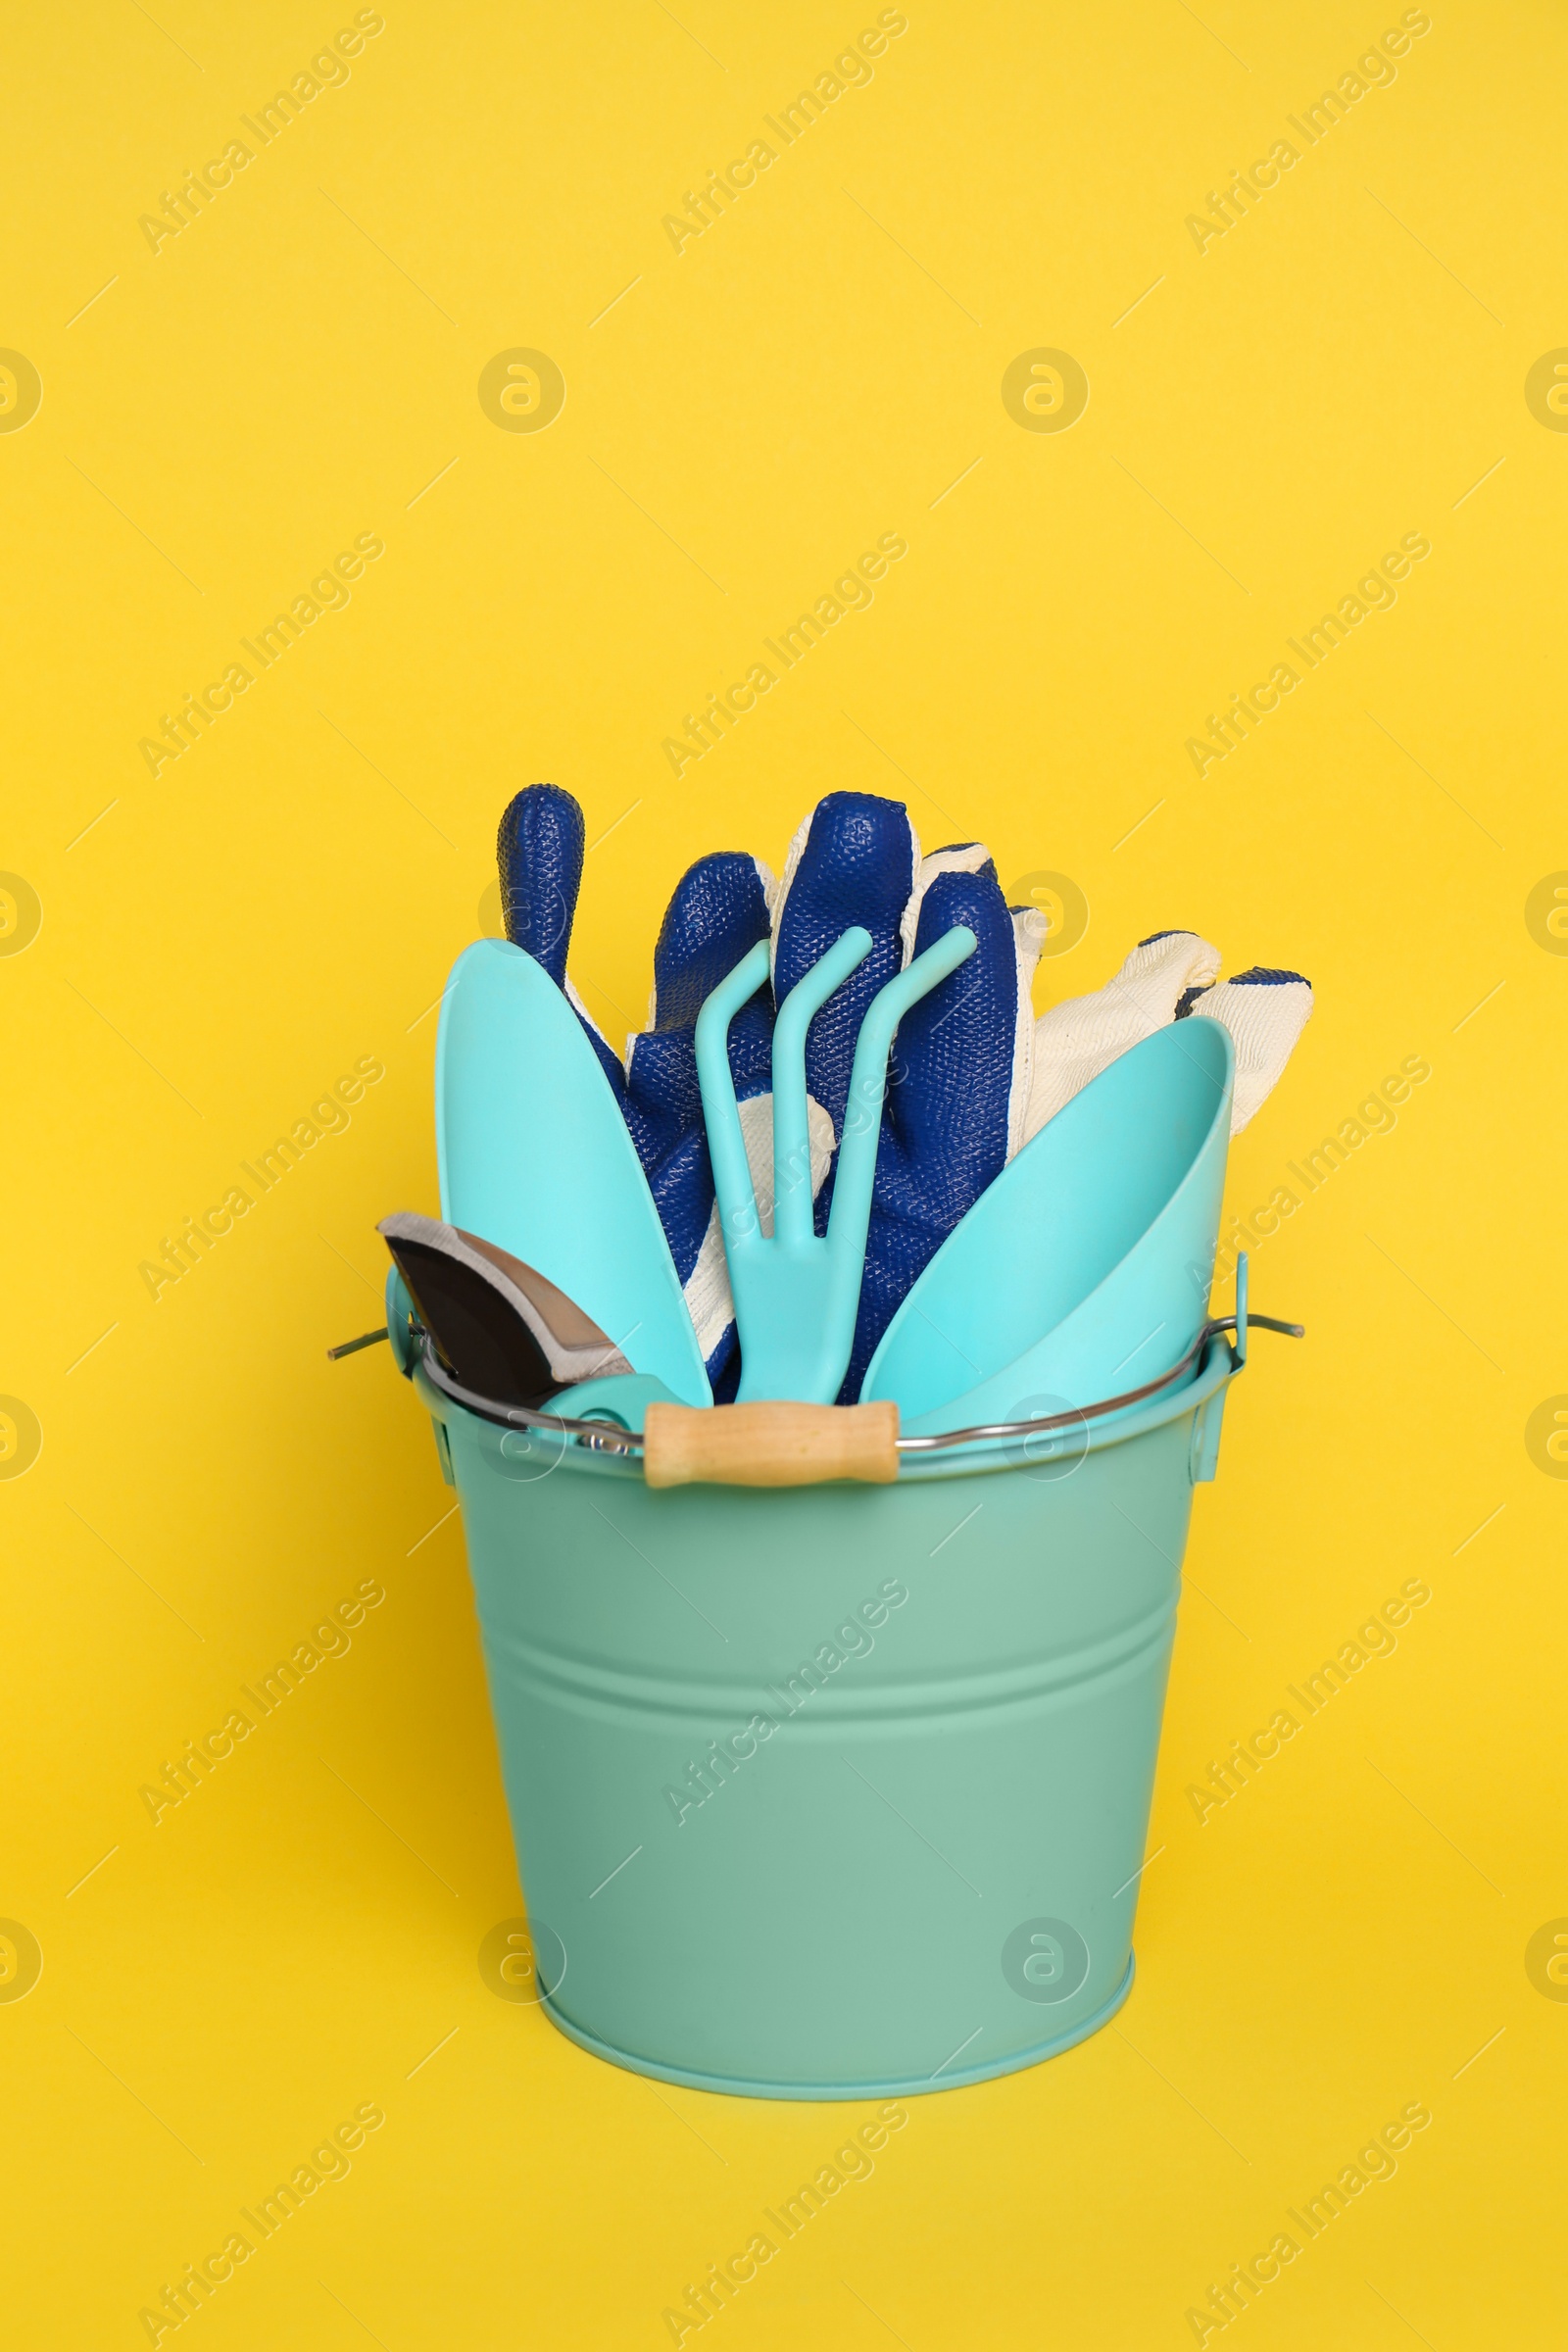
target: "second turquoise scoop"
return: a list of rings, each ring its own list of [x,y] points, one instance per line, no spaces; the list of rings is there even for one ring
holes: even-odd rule
[[[906,1433],[926,1436],[1095,1402],[1140,1386],[1179,1363],[1204,1320],[1219,1222],[1230,1124],[1235,1051],[1227,1029],[1215,1019],[1195,1018],[1170,1024],[1116,1058],[1024,1147],[959,1223],[903,1301],[866,1372],[861,1398],[897,1400]]]

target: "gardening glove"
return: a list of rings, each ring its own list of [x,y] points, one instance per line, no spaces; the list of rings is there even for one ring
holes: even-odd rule
[[[1032,1076],[1023,1136],[1030,1140],[1070,1099],[1124,1052],[1171,1021],[1195,1014],[1219,1019],[1231,1032],[1236,1054],[1231,1132],[1241,1132],[1272,1091],[1314,1005],[1310,984],[1298,973],[1255,967],[1216,986],[1221,957],[1217,950],[1192,931],[1154,933],[1132,952],[1117,974],[1096,994],[1062,1002],[1035,1023]]]
[[[1274,1089],[1314,1006],[1313,991],[1304,976],[1289,970],[1254,966],[1235,977],[1200,991],[1177,1012],[1219,1019],[1231,1032],[1236,1056],[1231,1134],[1241,1133]]]
[[[655,950],[655,974],[647,1030],[630,1039],[624,1067],[594,1022],[566,974],[567,954],[584,862],[584,821],[576,800],[553,784],[537,784],[517,795],[503,815],[497,847],[507,938],[532,955],[570,1001],[624,1116],[663,1227],[715,1395],[732,1393],[736,1375],[734,1323],[716,1217],[694,1049],[695,1020],[707,996],[769,930],[768,904],[774,885],[770,871],[749,856],[720,852],[700,859],[676,885]],[[731,1025],[728,1053],[745,1129],[769,1133],[772,1000],[761,991]]]
[[[956,925],[968,925],[978,944],[971,956],[903,1016],[890,1059],[855,1343],[840,1400],[854,1400],[873,1351],[900,1301],[931,1257],[1023,1140],[1034,1038],[1030,986],[1044,927],[1035,909],[1008,910],[989,853],[977,843],[950,847],[924,858],[905,806],[861,793],[836,793],[824,798],[802,825],[791,846],[773,915],[773,995],[779,1004],[810,966],[855,923],[870,931],[873,947],[812,1020],[805,1049],[809,1116],[828,1121],[835,1149],[842,1141],[856,1042],[870,1001],[885,983]],[[816,1195],[816,1231],[826,1231],[832,1177]]]

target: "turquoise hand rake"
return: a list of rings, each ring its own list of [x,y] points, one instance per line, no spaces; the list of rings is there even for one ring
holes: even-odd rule
[[[955,926],[875,996],[858,1034],[827,1235],[815,1236],[805,1071],[806,1034],[815,1013],[871,950],[870,932],[855,925],[797,982],[778,1012],[772,1054],[773,1234],[763,1234],[742,1132],[727,1051],[728,1028],[739,1009],[769,977],[769,947],[760,941],[706,1000],[696,1026],[697,1066],[743,1360],[738,1401],[778,1398],[831,1404],[839,1394],[853,1347],[871,1203],[889,1051],[901,1016],[972,954],[978,942],[968,927]]]

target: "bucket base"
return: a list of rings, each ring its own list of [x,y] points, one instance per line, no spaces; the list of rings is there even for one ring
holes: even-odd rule
[[[563,2015],[547,1995],[539,2003],[555,2027],[567,2038],[604,2060],[646,2077],[720,2094],[759,2098],[824,2102],[919,2095],[970,2085],[1030,2068],[1074,2046],[1102,2028],[1124,2003],[1132,1987],[1136,1961],[1130,1956],[1124,1977],[1111,1996],[1098,2011],[1072,2029],[997,2062],[983,2063],[928,2078],[893,2078],[853,2082],[790,2083],[710,2075],[650,2060],[607,2043]]]

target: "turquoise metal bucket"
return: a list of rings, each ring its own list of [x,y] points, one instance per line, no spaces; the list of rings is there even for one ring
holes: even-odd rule
[[[825,2100],[943,2089],[1025,2068],[1083,2039],[1112,2016],[1132,1984],[1131,1941],[1193,1486],[1214,1475],[1224,1396],[1247,1351],[1245,1293],[1235,1348],[1211,1328],[1184,1384],[1075,1431],[903,1453],[894,1484],[651,1488],[636,1459],[466,1410],[399,1350],[437,1425],[438,1446],[462,1505],[500,1753],[545,2008],[563,2033],[603,2058],[652,2077],[741,2095]]]

